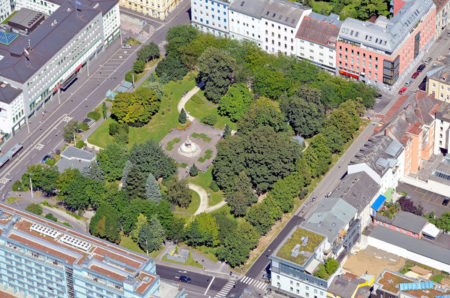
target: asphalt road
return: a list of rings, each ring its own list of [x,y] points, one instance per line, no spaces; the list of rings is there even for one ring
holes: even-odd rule
[[[170,267],[162,265],[157,265],[156,271],[162,280],[163,279],[176,282],[178,283],[190,293],[195,295],[196,292],[198,296],[212,296],[219,292],[227,282],[227,280],[222,278],[215,277],[208,275],[193,272],[189,272],[175,268]],[[190,277],[191,281],[188,283],[180,282],[179,277],[183,275]]]
[[[78,78],[65,92],[61,92],[59,99],[57,94],[29,119],[29,131],[25,126],[13,137],[8,140],[2,148],[2,152],[6,152],[10,148],[17,143],[23,144],[24,148],[20,153],[0,170],[0,199],[4,200],[11,189],[12,182],[20,178],[28,166],[39,163],[46,154],[54,152],[63,145],[62,131],[65,124],[71,119],[82,121],[87,113],[91,111],[103,101],[107,91],[115,89],[122,81],[126,72],[131,69],[139,47],[135,46],[131,49],[120,49],[120,38],[118,38],[96,58],[80,71]],[[147,43],[152,41],[160,45],[164,42],[168,28],[181,24],[189,24],[189,16],[190,4],[189,0],[184,0],[167,21],[159,25],[152,36],[148,39]]]

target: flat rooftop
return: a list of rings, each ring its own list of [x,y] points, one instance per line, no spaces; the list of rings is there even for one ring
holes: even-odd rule
[[[0,82],[0,102],[2,102],[8,104],[9,104],[22,93],[22,90],[18,89],[17,89],[6,83]]]
[[[0,203],[0,229],[1,237],[7,239],[9,247],[17,245],[22,246],[53,256],[62,265],[79,266],[100,277],[107,276],[121,284],[126,281],[132,283],[136,292],[144,293],[152,283],[156,280],[156,276],[144,271],[144,267],[152,261],[149,257],[133,252],[121,247],[86,234],[78,232],[49,220],[11,207]]]
[[[297,264],[303,266],[307,261],[314,253],[317,247],[322,243],[325,238],[324,236],[317,234],[303,228],[297,227],[290,234],[285,240],[278,248],[275,254],[278,257],[289,261]],[[294,253],[295,250],[298,253]]]
[[[44,19],[44,14],[27,8],[21,8],[19,11],[8,20],[8,24],[11,26],[16,27],[21,27],[25,29],[30,30],[35,26],[41,21]]]

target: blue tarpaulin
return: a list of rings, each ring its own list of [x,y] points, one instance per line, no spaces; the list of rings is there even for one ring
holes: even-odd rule
[[[385,201],[386,201],[386,197],[382,195],[379,195],[375,202],[372,204],[371,208],[375,210],[376,211],[378,211]]]

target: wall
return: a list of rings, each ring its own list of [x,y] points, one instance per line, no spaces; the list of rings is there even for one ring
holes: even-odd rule
[[[8,18],[11,13],[12,13],[11,8],[11,4],[10,0],[0,0],[0,23],[4,21],[7,17]]]
[[[228,8],[229,4],[225,2],[220,1],[202,0],[191,0],[191,5],[192,23],[200,30],[206,33],[211,33],[217,36],[222,36],[224,37],[229,35],[229,13]]]
[[[260,19],[243,14],[239,13],[235,11],[230,11],[230,34],[232,39],[242,40],[243,39],[249,40],[254,42],[261,47],[262,33],[263,32],[261,23],[261,19]]]
[[[428,88],[428,94],[430,95],[434,95],[434,98],[442,101],[450,103],[450,83],[444,83],[439,81],[432,78],[430,78],[427,84]]]
[[[24,121],[25,114],[23,104],[23,94],[21,93],[18,97],[9,104],[4,103],[0,101],[0,131],[11,134],[19,127],[17,126],[21,126],[25,124],[25,119]]]
[[[113,8],[102,17],[103,25],[103,34],[105,43],[110,43],[114,38],[114,36],[118,35],[120,28],[120,18],[119,3],[117,3]]]
[[[295,43],[296,55],[300,58],[309,60],[316,64],[320,64],[323,68],[334,70],[336,66],[336,49],[333,47],[329,47],[302,39],[298,38],[295,38]]]
[[[58,4],[52,3],[48,1],[42,0],[37,1],[27,0],[16,0],[16,4],[15,9],[16,11],[21,9],[22,8],[26,8],[43,13],[47,15],[51,15],[54,12],[60,7]]]
[[[316,296],[319,298],[326,297],[326,290],[313,285],[301,280],[288,276],[272,272],[271,277],[271,288],[275,291],[279,290],[284,291],[289,293],[295,297],[312,297]]]
[[[267,52],[273,54],[280,52],[286,55],[290,55],[295,54],[294,40],[297,29],[294,27],[286,26],[282,24],[263,18],[261,22],[263,29],[262,48]]]
[[[412,232],[395,226],[390,224],[381,222],[382,221],[374,220],[373,222],[375,226],[378,225],[380,225],[390,229],[394,231],[396,231],[415,238],[418,239],[422,238],[422,233],[418,234]]]
[[[436,118],[435,123],[435,131],[434,150],[434,154],[436,155],[441,154],[441,149],[439,148],[447,149],[447,152],[450,152],[450,122],[444,121]]]
[[[424,256],[415,253],[405,249],[380,240],[372,237],[368,236],[368,245],[373,246],[384,251],[395,254],[404,258],[412,260],[422,264],[426,264],[431,267],[438,268],[443,271],[450,272],[450,265],[445,264],[443,263]]]
[[[179,0],[145,0],[145,2],[142,0],[120,0],[120,5],[128,9],[136,11],[145,15],[160,19],[165,20],[169,14],[169,13],[173,11],[181,1]]]
[[[400,181],[429,191],[443,196],[447,196],[450,192],[450,185],[446,185],[432,180],[428,180],[427,182],[408,176],[403,176]]]

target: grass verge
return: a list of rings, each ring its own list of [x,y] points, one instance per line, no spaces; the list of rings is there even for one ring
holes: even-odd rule
[[[200,198],[197,192],[190,190],[192,197],[191,203],[190,204],[187,208],[183,208],[178,206],[175,207],[175,211],[178,212],[184,212],[193,215],[198,208],[200,204]]]
[[[165,150],[169,151],[173,150],[173,148],[175,144],[180,142],[180,139],[178,138],[174,138],[174,139],[168,142],[165,148]]]
[[[8,197],[7,200],[7,204],[11,204],[21,199],[18,197]]]
[[[205,173],[199,172],[198,176],[189,178],[192,183],[200,186],[205,189],[208,194],[209,199],[208,204],[209,206],[213,206],[219,203],[224,200],[224,195],[222,191],[220,191],[214,192],[210,187],[211,182],[213,181],[212,172],[213,167],[210,167]]]
[[[205,134],[203,133],[195,133],[191,134],[191,137],[194,138],[198,138],[202,139],[205,143],[209,143],[211,140],[211,138]]]
[[[189,253],[189,256],[186,262],[186,263],[179,262],[167,259],[167,257],[165,256],[162,257],[162,260],[167,262],[184,265],[191,266],[199,268],[203,268],[203,266],[197,262],[192,258],[191,253]]]
[[[211,149],[207,149],[209,150],[206,150],[204,155],[197,160],[201,163],[202,163],[211,158],[212,156],[213,151]]]

